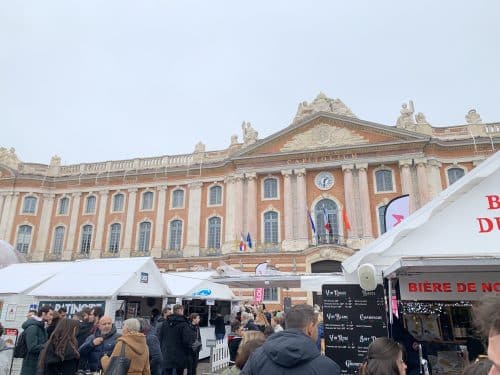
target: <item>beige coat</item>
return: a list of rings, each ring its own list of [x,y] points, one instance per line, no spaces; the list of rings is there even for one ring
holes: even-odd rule
[[[131,360],[130,367],[128,373],[130,375],[150,375],[149,354],[149,350],[146,341],[146,337],[141,333],[130,333],[119,337],[111,356],[120,356],[122,346],[125,342],[125,356]],[[110,357],[104,355],[101,359],[101,363],[105,373],[110,361]]]

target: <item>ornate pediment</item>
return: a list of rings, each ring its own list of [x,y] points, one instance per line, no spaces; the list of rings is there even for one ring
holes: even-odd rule
[[[348,129],[326,124],[319,124],[304,132],[296,135],[281,148],[281,152],[290,151],[342,146],[353,145],[368,143],[369,140],[360,135],[353,132]]]

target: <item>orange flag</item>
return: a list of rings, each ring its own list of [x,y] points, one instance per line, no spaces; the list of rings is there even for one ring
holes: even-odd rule
[[[351,226],[348,218],[346,208],[344,207],[342,211],[344,226],[346,230],[351,230]]]

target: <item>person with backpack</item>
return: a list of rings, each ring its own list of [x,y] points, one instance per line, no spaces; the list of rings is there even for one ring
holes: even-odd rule
[[[21,354],[23,359],[21,371],[20,375],[36,375],[39,356],[47,340],[47,333],[45,327],[46,322],[51,319],[53,312],[53,307],[45,305],[38,310],[36,315],[26,321],[22,325],[23,330],[16,346],[16,353],[23,345],[26,347],[21,349],[26,352]]]

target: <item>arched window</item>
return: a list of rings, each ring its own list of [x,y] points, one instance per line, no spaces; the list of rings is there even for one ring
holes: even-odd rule
[[[385,221],[385,216],[386,206],[380,206],[378,209],[378,217],[380,230],[380,234],[382,234],[386,232],[387,231]]]
[[[316,229],[317,243],[320,244],[334,243],[336,244],[340,243],[339,238],[339,225],[338,208],[335,202],[329,199],[322,199],[317,203],[315,207]]]
[[[170,235],[169,240],[169,250],[180,250],[181,248],[182,232],[182,221],[180,220],[174,220],[170,222],[169,235]]]
[[[221,246],[221,218],[217,217],[211,217],[208,221],[208,239],[207,246],[208,248],[212,248],[219,249]]]
[[[264,181],[264,199],[269,199],[278,198],[278,186],[277,179],[275,178],[266,178]]]
[[[212,205],[220,205],[222,202],[222,187],[217,185],[211,187],[209,193],[209,204]]]
[[[383,169],[375,172],[376,182],[376,188],[377,192],[393,191],[392,170]]]
[[[110,229],[108,251],[112,253],[116,253],[119,251],[120,243],[121,228],[121,224],[117,223],[115,223],[110,226]]]
[[[59,207],[58,214],[61,215],[67,215],[69,207],[69,199],[68,197],[64,197],[59,200]]]
[[[154,196],[153,192],[149,191],[145,192],[144,192],[142,196],[142,210],[151,210],[153,207],[153,200]]]
[[[96,197],[92,195],[86,198],[86,200],[85,213],[88,214],[94,213],[96,209]]]
[[[274,211],[269,211],[264,214],[264,244],[277,244],[279,239],[278,232],[279,229],[278,224],[278,213]]]
[[[124,195],[120,193],[113,196],[113,210],[114,212],[118,212],[123,211],[124,205]]]
[[[54,232],[53,249],[53,253],[56,254],[61,254],[62,252],[64,239],[65,231],[65,227],[63,226],[60,226],[56,227]]]
[[[28,196],[24,198],[22,214],[34,214],[36,211],[37,198],[32,196]]]
[[[150,249],[150,241],[151,227],[151,223],[149,222],[142,222],[139,227],[139,228],[138,251],[143,252],[148,252]]]
[[[460,168],[451,168],[447,170],[448,180],[450,185],[454,183],[458,180],[465,175],[465,173],[464,169]]]
[[[28,253],[30,244],[32,231],[32,227],[29,225],[21,225],[18,229],[17,241],[16,246],[16,250],[20,252],[21,253],[27,254]]]
[[[84,225],[82,229],[81,241],[80,248],[80,253],[83,254],[89,254],[92,240],[92,235],[93,229],[92,225]]]
[[[179,208],[183,207],[184,203],[184,191],[181,189],[177,189],[172,192],[172,208]]]

